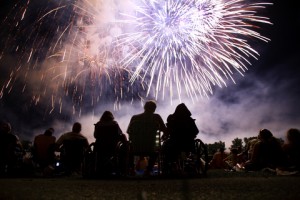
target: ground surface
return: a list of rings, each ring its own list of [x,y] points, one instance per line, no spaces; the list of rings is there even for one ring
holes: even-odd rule
[[[117,199],[170,199],[174,200],[179,199],[187,200],[192,199],[227,199],[239,199],[246,200],[250,199],[257,200],[295,200],[300,199],[300,176],[278,176],[267,173],[251,173],[237,172],[209,171],[207,177],[199,178],[170,179],[154,178],[145,179],[139,178],[134,178],[102,180],[87,180],[79,177],[59,178],[12,178],[0,179],[0,199],[6,200],[15,199],[37,199],[41,200],[46,199],[106,199],[110,200]]]

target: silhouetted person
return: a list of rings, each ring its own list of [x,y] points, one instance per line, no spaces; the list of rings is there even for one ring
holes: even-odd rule
[[[64,134],[60,136],[56,142],[57,149],[61,151],[61,158],[64,165],[65,165],[66,175],[70,175],[73,173],[81,174],[82,166],[85,151],[86,151],[89,146],[88,140],[85,136],[81,134],[81,124],[77,122],[73,124],[72,131]]]
[[[147,169],[145,172],[145,175],[149,175],[153,170],[154,165],[156,160],[158,156],[158,151],[156,147],[156,137],[159,130],[165,134],[166,134],[167,130],[163,120],[160,115],[155,113],[156,107],[156,103],[153,101],[147,101],[144,106],[144,111],[143,113],[132,116],[127,131],[131,145],[131,150],[132,154],[130,163],[132,168],[134,168],[133,157],[135,155],[149,156],[149,159]]]
[[[209,163],[209,169],[225,169],[227,165],[226,164],[224,160],[228,155],[229,154],[225,153],[225,148],[221,147],[222,148],[218,148],[220,149],[215,153],[214,154],[211,161]]]
[[[238,148],[231,148],[230,153],[224,160],[227,166],[226,165],[226,169],[232,170],[236,170],[237,168],[237,164],[239,164],[239,166],[243,166],[245,161],[241,153],[240,155],[239,152]]]
[[[10,123],[6,122],[1,122],[0,127],[0,176],[10,175],[14,175],[14,173],[16,173],[19,156],[21,156],[17,153],[22,151],[22,146],[20,141],[18,137],[11,132],[12,131]]]
[[[244,151],[239,154],[239,156],[243,156],[247,162],[247,160],[251,160],[249,159],[251,158],[253,153],[253,149],[256,143],[256,142],[260,141],[258,139],[258,137],[252,137],[247,143]]]
[[[113,163],[118,156],[121,156],[118,158],[121,169],[119,169],[123,174],[125,173],[126,157],[126,152],[127,139],[125,135],[122,131],[117,122],[114,118],[113,114],[109,111],[105,111],[102,115],[100,119],[95,125],[94,136],[96,140],[95,145],[95,150],[97,153],[97,174],[102,173],[111,173],[113,169]]]
[[[286,140],[282,147],[285,154],[287,158],[287,167],[291,169],[289,170],[295,170],[300,171],[300,130],[298,129],[292,128],[288,130],[286,134]]]
[[[184,103],[180,103],[176,108],[173,114],[170,114],[167,119],[167,127],[169,135],[169,138],[165,145],[166,159],[170,162],[175,162],[178,158],[179,154],[182,152],[190,153],[195,151],[195,139],[199,131],[195,123],[195,119],[191,117],[192,114]]]
[[[284,166],[284,154],[280,143],[278,139],[274,137],[272,133],[267,129],[261,129],[259,132],[258,138],[258,142],[256,142],[253,148],[253,153],[250,159],[245,164],[245,170],[250,171],[255,171],[260,170],[264,168],[268,168],[275,169]]]
[[[53,167],[53,166],[55,162],[55,146],[56,138],[57,137],[53,136],[54,129],[53,128],[49,128],[42,134],[35,136],[33,146],[33,158],[35,162],[39,165],[40,169],[44,170],[47,167]]]

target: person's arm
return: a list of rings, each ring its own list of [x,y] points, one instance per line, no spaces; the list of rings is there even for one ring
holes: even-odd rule
[[[18,136],[17,135],[13,135],[15,136],[15,145],[20,148],[23,148],[23,146]]]
[[[85,149],[88,149],[89,145],[88,139],[86,137],[85,139]]]
[[[132,126],[134,119],[134,118],[133,116],[130,120],[128,127],[126,132],[130,135],[132,131],[131,128],[132,130]]]
[[[189,121],[189,125],[191,134],[193,134],[193,137],[196,137],[199,132],[199,130],[195,122],[195,119],[190,118]]]
[[[252,155],[250,159],[250,161],[254,163],[257,162],[258,162],[259,158],[259,154],[260,142],[258,142],[254,144]]]
[[[96,140],[99,135],[99,131],[100,133],[99,129],[99,125],[100,126],[98,121],[95,125],[94,123],[94,130],[93,135]]]
[[[225,161],[229,161],[232,160],[232,155],[230,155],[226,156],[223,160],[225,163]]]
[[[163,120],[160,115],[156,114],[156,118],[159,124],[159,130],[163,132],[165,134],[163,135],[168,134],[168,130]]]
[[[58,139],[55,144],[55,150],[59,152],[60,150],[61,145],[63,144],[64,139],[64,135],[65,134],[61,135]]]
[[[126,135],[123,133],[119,125],[118,126],[118,122],[117,124],[118,130],[119,140],[123,142],[127,141]]]
[[[123,135],[123,132],[120,127],[118,123],[116,123],[118,132],[118,135]]]
[[[159,129],[163,132],[162,139],[163,141],[168,139],[170,136],[170,132],[168,128],[166,126],[162,119],[161,118],[161,122],[160,127],[164,127]]]

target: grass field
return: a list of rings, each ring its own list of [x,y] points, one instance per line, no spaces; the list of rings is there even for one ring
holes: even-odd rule
[[[222,199],[261,200],[295,200],[300,199],[300,176],[278,176],[266,173],[259,172],[253,173],[216,171],[208,171],[207,177],[199,178],[166,179],[158,178],[152,178],[146,179],[140,178],[136,178],[97,180],[88,180],[80,177],[58,178],[22,178],[0,179],[0,199],[6,200],[15,199],[75,199],[106,199],[110,200],[115,199],[170,199],[174,200],[179,199],[187,200],[192,199]]]

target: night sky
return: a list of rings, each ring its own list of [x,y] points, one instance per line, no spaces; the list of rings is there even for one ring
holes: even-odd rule
[[[273,0],[273,5],[265,9],[264,15],[270,18],[273,25],[262,25],[259,32],[270,39],[270,42],[255,41],[252,46],[260,53],[258,60],[251,60],[251,65],[247,66],[248,70],[241,76],[237,72],[234,76],[235,84],[230,80],[226,81],[227,87],[215,87],[212,95],[207,99],[200,99],[194,102],[189,98],[182,98],[182,102],[186,104],[192,113],[200,132],[198,137],[208,144],[218,141],[225,141],[228,147],[234,138],[241,138],[254,136],[258,134],[259,129],[266,128],[272,131],[274,135],[283,139],[286,131],[290,128],[300,128],[300,47],[300,10],[296,1],[288,0]],[[1,19],[0,42],[0,119],[10,121],[14,131],[22,139],[32,140],[33,136],[42,133],[47,127],[54,127],[56,137],[70,130],[73,122],[78,121],[83,124],[83,134],[87,135],[92,142],[93,124],[97,122],[104,110],[111,110],[125,133],[131,115],[142,112],[142,105],[140,101],[133,102],[126,98],[116,107],[112,100],[108,98],[100,104],[93,106],[82,106],[81,114],[73,114],[72,106],[67,103],[71,100],[66,98],[61,112],[57,109],[50,113],[51,96],[45,101],[35,104],[30,93],[30,87],[27,86],[24,93],[24,80],[18,75],[11,90],[4,89],[13,69],[20,65],[26,65],[26,59],[17,59],[21,56],[9,48],[19,43],[25,44],[24,49],[30,49],[31,43],[36,42],[30,39],[29,33],[35,34],[26,29],[25,25],[34,27],[38,24],[33,25],[40,12],[47,7],[56,5],[46,5],[32,0],[24,18],[24,26],[19,29],[11,29],[14,19],[11,10],[17,1],[6,1],[0,2],[0,15]],[[179,100],[174,99],[171,104],[168,97],[157,101],[158,105],[157,112],[166,120],[167,116],[173,112]],[[49,33],[46,27],[40,26],[40,30],[48,37],[56,33]],[[26,75],[33,80],[37,77],[35,73]],[[11,40],[12,30],[18,37]],[[51,40],[44,48],[51,46]],[[53,26],[60,22],[53,21]],[[39,34],[40,40],[43,34]],[[108,92],[114,88],[108,88]],[[39,59],[45,58],[40,55]],[[39,52],[43,54],[43,49]]]

